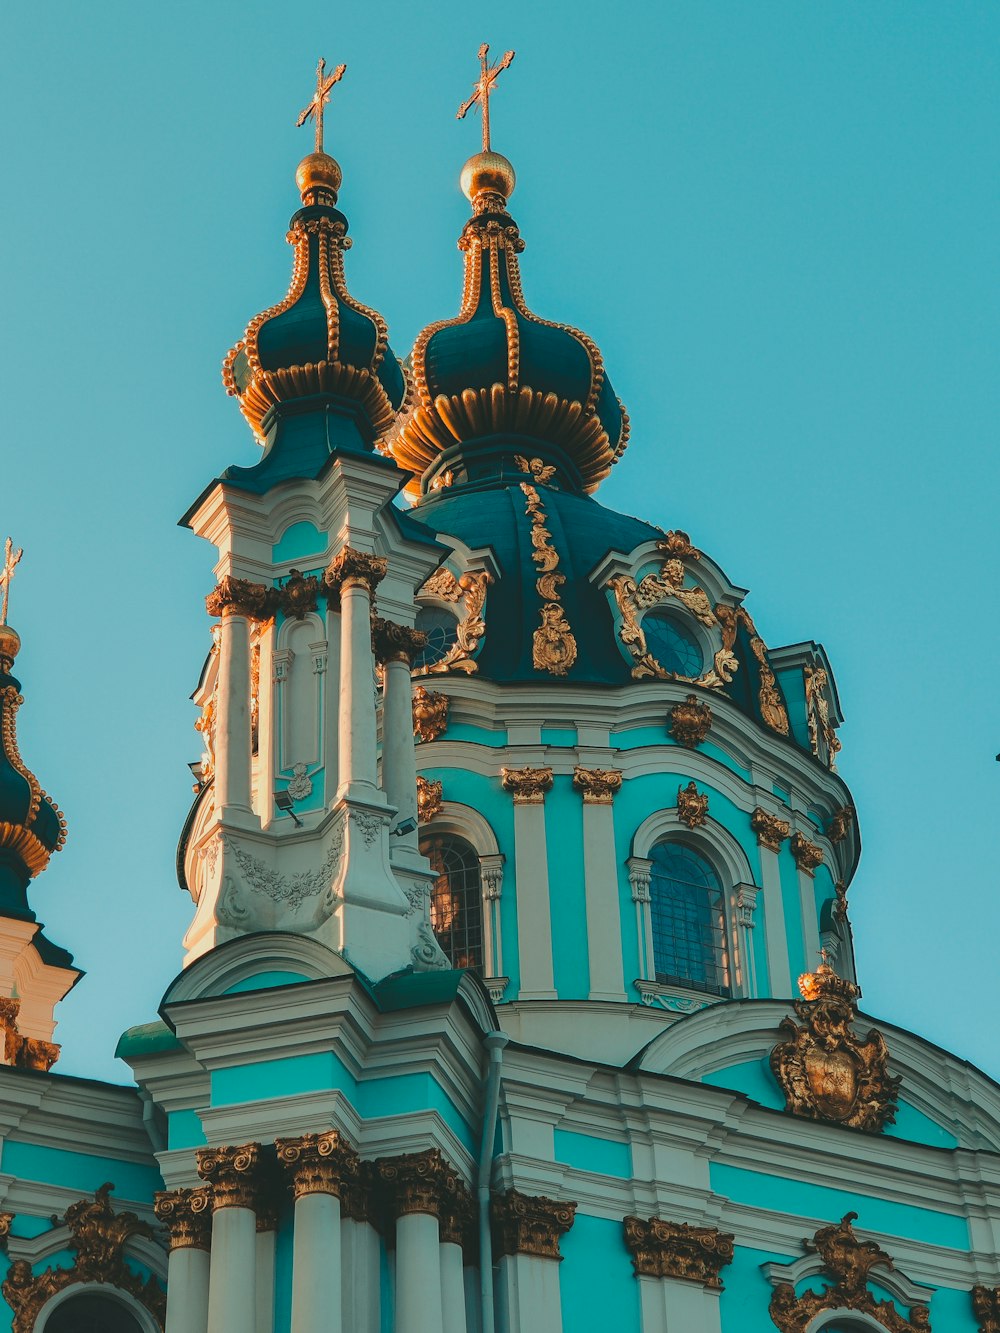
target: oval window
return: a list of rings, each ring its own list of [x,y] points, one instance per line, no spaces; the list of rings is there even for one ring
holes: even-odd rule
[[[427,635],[427,644],[414,659],[413,670],[425,670],[443,660],[457,641],[458,622],[449,611],[438,607],[424,607],[418,610],[415,620],[415,628]]]
[[[704,660],[700,646],[693,635],[679,619],[662,610],[652,610],[644,616],[641,625],[646,641],[648,650],[667,672],[690,679],[696,679],[703,674]]]

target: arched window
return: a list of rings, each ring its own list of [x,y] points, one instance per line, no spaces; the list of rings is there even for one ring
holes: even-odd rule
[[[449,834],[430,834],[421,840],[420,850],[438,876],[431,888],[430,909],[431,924],[441,947],[454,968],[469,968],[483,972],[483,915],[479,858],[471,845],[463,839]]]
[[[724,894],[717,875],[708,862],[685,844],[674,841],[661,841],[650,850],[650,898],[655,976],[657,982],[688,987],[716,995],[729,995],[731,991],[729,946],[727,936]]]
[[[58,1306],[44,1324],[45,1333],[142,1333],[142,1325],[128,1309],[117,1301],[102,1295],[86,1293],[73,1297]]]

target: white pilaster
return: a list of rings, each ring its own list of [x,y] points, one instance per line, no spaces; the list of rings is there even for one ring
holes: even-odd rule
[[[500,1261],[497,1292],[499,1311],[498,1328],[505,1333],[562,1333],[562,1321],[558,1262],[552,1259],[521,1254],[504,1256]]]
[[[405,655],[390,656],[385,664],[382,763],[383,786],[389,805],[396,807],[396,821],[413,820],[414,830],[394,840],[416,854],[418,847],[416,781],[416,761],[413,731],[410,663]]]
[[[771,995],[776,998],[783,998],[792,995],[791,973],[789,963],[789,946],[783,902],[780,868],[778,854],[761,843],[760,852],[763,886],[764,925]]]
[[[641,980],[655,980],[655,966],[651,914],[651,880],[652,860],[632,856],[627,863],[632,899],[635,906],[637,941],[637,978]]]
[[[811,971],[821,946],[814,877],[802,868],[797,868],[798,885],[802,918],[803,944],[807,970]]]
[[[594,1000],[620,1000],[625,999],[617,857],[615,847],[613,808],[611,801],[590,801],[585,793],[583,805],[584,880],[589,966],[589,999]]]
[[[370,802],[382,799],[376,785],[376,762],[377,728],[374,686],[374,659],[371,643],[371,595],[368,584],[362,578],[347,576],[341,584],[341,641],[339,719],[339,797],[356,797]]]
[[[215,773],[216,803],[224,819],[230,808],[249,815],[251,806],[251,723],[250,700],[249,622],[246,616],[238,614],[231,605],[223,609],[220,637],[220,656],[215,749],[216,766]]]
[[[551,769],[503,769],[503,785],[513,795],[514,813],[515,864],[520,982],[519,999],[554,999],[553,955],[544,798],[544,792],[552,787]]]
[[[416,1212],[401,1215],[396,1222],[396,1314],[395,1333],[444,1333],[438,1218],[428,1213]]]
[[[719,1294],[696,1283],[665,1278],[641,1276],[636,1279],[640,1287],[642,1333],[721,1333]]]
[[[331,807],[335,801],[339,779],[339,711],[340,705],[341,641],[342,630],[340,613],[334,607],[328,605],[326,616],[327,648],[327,664],[323,684],[324,693],[323,722],[324,729],[322,754],[326,787],[326,807]]]

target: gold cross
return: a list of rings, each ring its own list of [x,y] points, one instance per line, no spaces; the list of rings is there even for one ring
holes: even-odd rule
[[[315,152],[323,152],[324,108],[329,99],[332,88],[343,76],[347,68],[346,64],[338,65],[331,75],[325,77],[325,59],[320,58],[317,68],[316,92],[310,102],[299,114],[296,124],[299,128],[311,117],[315,119]]]
[[[13,551],[12,539],[8,536],[5,543],[3,568],[0,572],[0,586],[2,586],[2,602],[0,602],[0,625],[6,625],[7,621],[10,583],[14,575],[15,568],[23,556],[23,548]]]
[[[481,105],[483,128],[483,152],[490,152],[490,138],[489,100],[500,72],[511,64],[515,54],[513,50],[506,51],[501,60],[491,67],[488,63],[489,45],[483,42],[478,53],[481,66],[481,73],[471,97],[466,100],[458,110],[457,118],[463,119],[471,108],[478,103]]]

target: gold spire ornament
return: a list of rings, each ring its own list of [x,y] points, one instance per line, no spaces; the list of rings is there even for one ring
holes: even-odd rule
[[[0,600],[0,625],[6,626],[8,614],[10,584],[13,578],[15,570],[23,555],[23,548],[19,548],[14,552],[12,538],[8,536],[5,542],[3,567],[0,571],[0,587],[2,587],[2,600]]]
[[[300,113],[296,122],[296,127],[302,127],[311,117],[315,121],[315,153],[324,153],[324,108],[329,99],[333,86],[341,80],[346,71],[346,64],[340,64],[329,76],[325,78],[326,58],[320,58],[317,68],[316,79],[316,91],[309,103]]]
[[[491,152],[490,131],[489,100],[494,90],[499,74],[511,64],[516,53],[512,50],[506,51],[500,61],[490,67],[488,60],[489,44],[483,43],[479,49],[478,56],[481,67],[480,77],[476,84],[472,95],[462,104],[457,113],[457,119],[464,119],[469,111],[478,103],[481,108],[482,119],[483,153]]]

